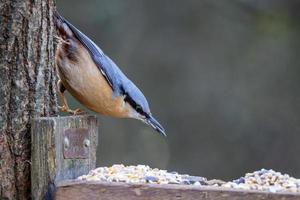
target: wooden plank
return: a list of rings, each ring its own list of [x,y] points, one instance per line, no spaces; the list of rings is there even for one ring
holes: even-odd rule
[[[69,181],[58,183],[58,189],[56,195],[56,200],[70,200],[68,199],[77,200],[242,200],[294,200],[300,200],[300,194],[288,193],[272,193],[260,191],[239,190],[233,189],[229,189],[207,186],[193,186],[171,185],[140,184],[113,183],[103,182]]]
[[[95,168],[96,160],[96,148],[98,139],[98,124],[96,116],[82,116],[52,117],[42,118],[38,118],[33,121],[31,134],[32,140],[32,147],[31,151],[32,159],[31,171],[32,193],[32,199],[40,200],[43,199],[54,199],[53,194],[55,191],[55,186],[58,181],[69,179],[74,179],[81,175],[86,174],[91,170]]]

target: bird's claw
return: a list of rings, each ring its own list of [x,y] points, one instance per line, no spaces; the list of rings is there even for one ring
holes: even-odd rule
[[[54,38],[60,43],[64,43],[70,45],[70,43],[66,41],[62,38],[58,36],[55,35]]]
[[[80,115],[85,114],[85,111],[84,111],[79,108],[78,108],[74,110],[71,109],[65,106],[58,106],[58,107],[62,112],[66,112],[73,115]]]
[[[79,108],[78,108],[74,110],[72,110],[70,111],[74,114],[72,115],[81,115],[85,114],[85,111],[84,111]]]

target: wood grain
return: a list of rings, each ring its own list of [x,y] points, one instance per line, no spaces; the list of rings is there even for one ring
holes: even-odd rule
[[[73,181],[66,181],[58,184],[58,189],[56,195],[56,200],[98,200],[242,200],[294,200],[300,200],[300,195],[289,193],[272,193],[256,191],[238,190],[204,186],[200,187],[196,186],[162,185],[146,184],[131,184],[119,183],[97,182]]]
[[[45,199],[46,195],[50,198],[55,189],[55,186],[58,181],[69,179],[74,179],[81,175],[88,173],[90,170],[95,168],[96,160],[96,152],[98,128],[97,118],[93,116],[70,116],[68,117],[53,117],[39,118],[35,119],[32,125],[32,171],[31,175],[32,185],[32,198],[38,200]],[[90,142],[89,146],[88,157],[85,159],[76,158],[70,159],[65,159],[63,155],[64,147],[64,134],[65,130],[71,128],[84,128],[88,130],[88,137]]]

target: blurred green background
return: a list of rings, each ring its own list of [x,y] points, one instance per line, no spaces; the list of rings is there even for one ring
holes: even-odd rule
[[[184,0],[57,0],[57,6],[60,13],[97,43],[139,87],[148,99],[152,112],[166,129],[168,137],[163,138],[139,121],[116,119],[100,116],[101,122],[97,166],[105,166],[117,163],[130,164],[145,164],[155,167],[211,178],[219,178],[227,180],[239,177],[245,173],[262,168],[269,168],[300,177],[300,92],[299,88],[300,82],[300,1],[284,0]],[[72,98],[72,107],[77,107],[78,103]]]

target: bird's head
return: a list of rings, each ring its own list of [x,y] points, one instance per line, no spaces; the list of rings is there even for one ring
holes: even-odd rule
[[[166,136],[165,130],[164,129],[160,124],[152,115],[150,111],[149,105],[145,97],[141,91],[140,91],[131,81],[126,84],[126,88],[124,88],[124,93],[125,97],[124,100],[127,105],[128,105],[129,115],[130,118],[134,118],[140,120],[146,124],[149,125],[158,132],[164,136]]]

